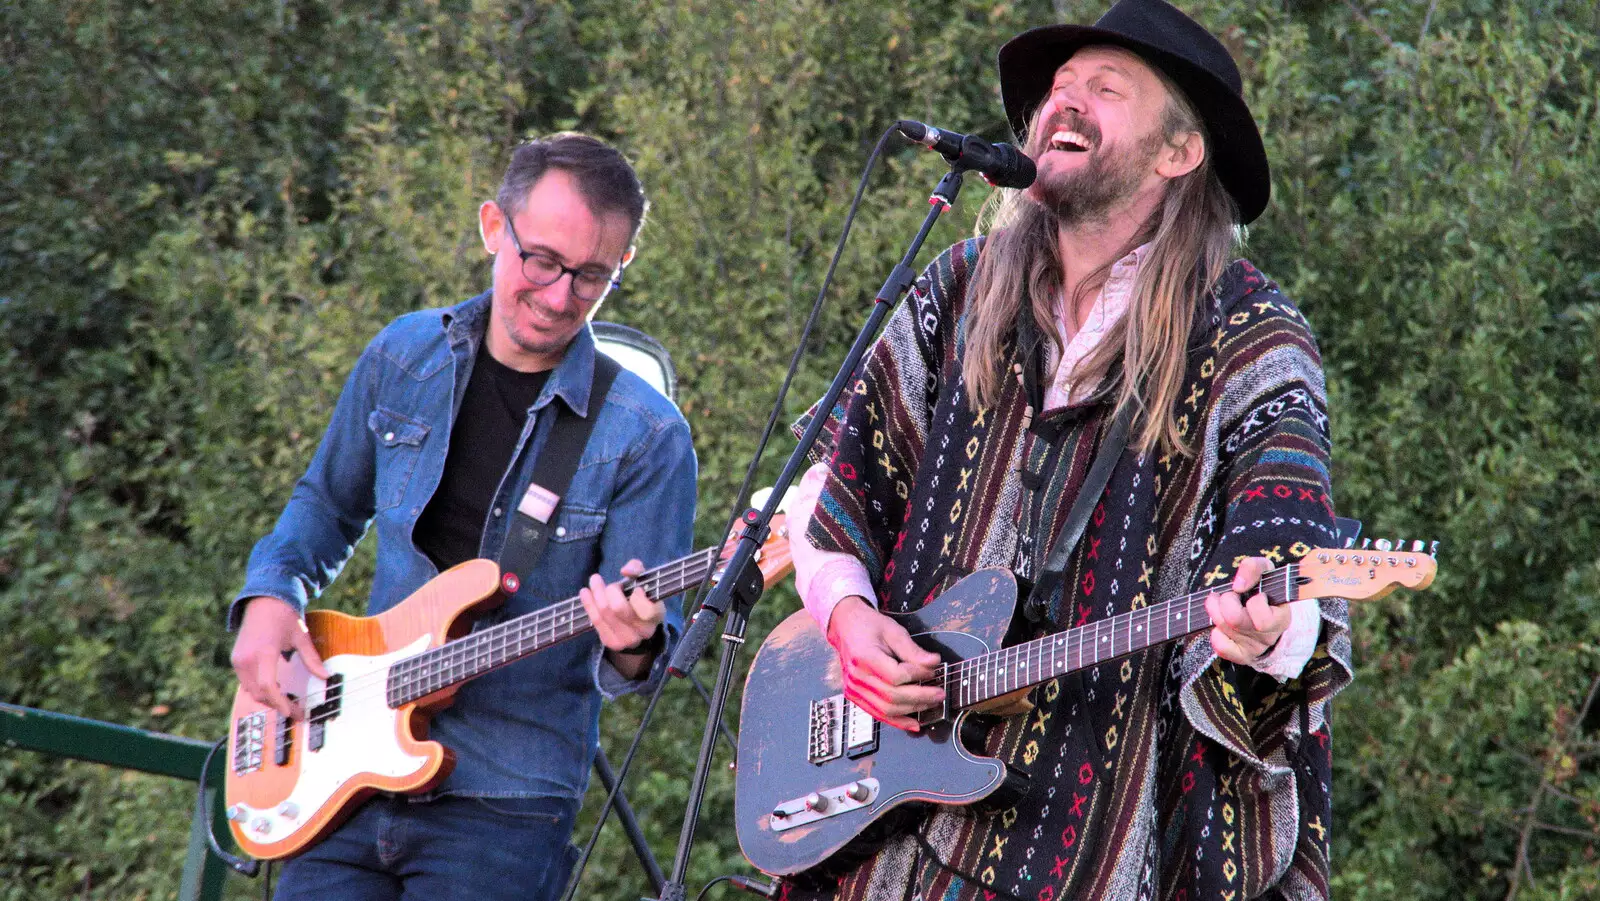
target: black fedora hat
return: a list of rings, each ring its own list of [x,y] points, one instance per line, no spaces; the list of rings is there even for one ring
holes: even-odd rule
[[[1258,128],[1242,96],[1242,81],[1236,64],[1220,41],[1181,11],[1161,0],[1120,0],[1092,26],[1056,25],[1032,29],[1008,41],[997,54],[1002,100],[1012,130],[1019,139],[1024,138],[1029,118],[1048,93],[1058,68],[1083,46],[1113,45],[1135,53],[1178,85],[1197,111],[1206,128],[1212,164],[1222,184],[1238,206],[1240,223],[1249,224],[1265,209],[1270,195],[1270,170]]]

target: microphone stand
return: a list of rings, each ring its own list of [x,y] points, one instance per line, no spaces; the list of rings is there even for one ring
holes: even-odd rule
[[[689,673],[708,645],[717,619],[726,614],[720,663],[671,875],[656,898],[643,901],[686,901],[685,879],[720,723],[726,706],[738,647],[743,644],[749,614],[762,593],[763,579],[753,560],[784,493],[798,475],[809,452],[885,318],[916,279],[915,258],[939,216],[954,203],[967,168],[957,162],[941,180],[929,198],[931,208],[904,255],[878,293],[869,316],[775,483],[769,499],[761,510],[749,509],[742,518],[743,526],[736,548],[725,568],[726,575],[716,583],[693,618],[669,661],[669,672],[681,678]]]

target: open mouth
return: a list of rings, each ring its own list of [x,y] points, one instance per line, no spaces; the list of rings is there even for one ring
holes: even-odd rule
[[[1090,149],[1090,141],[1083,134],[1070,130],[1061,130],[1055,132],[1051,137],[1049,143],[1049,149],[1070,152],[1085,152]]]

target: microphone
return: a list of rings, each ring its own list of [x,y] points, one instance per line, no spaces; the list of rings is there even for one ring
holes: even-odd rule
[[[979,138],[943,130],[912,120],[898,120],[896,126],[902,135],[937,152],[953,165],[976,171],[996,187],[1025,188],[1032,184],[1037,175],[1034,161],[1007,143],[992,144]]]

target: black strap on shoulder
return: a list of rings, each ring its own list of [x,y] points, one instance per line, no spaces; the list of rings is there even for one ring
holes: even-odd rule
[[[529,487],[513,511],[511,526],[499,560],[503,576],[510,573],[520,581],[529,578],[542,555],[551,533],[557,507],[570,484],[608,392],[621,367],[609,357],[597,351],[595,355],[594,375],[589,397],[587,417],[579,416],[564,404],[556,405],[556,417],[550,436],[535,465]]]
[[[1037,619],[1044,613],[1044,607],[1061,581],[1070,554],[1080,541],[1092,512],[1109,481],[1110,476],[1127,445],[1133,414],[1133,404],[1125,404],[1109,427],[1063,526],[1050,550],[1027,603],[1027,609],[1031,617]]]

